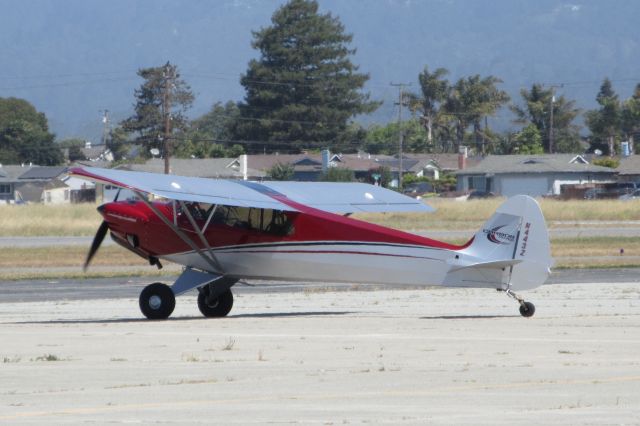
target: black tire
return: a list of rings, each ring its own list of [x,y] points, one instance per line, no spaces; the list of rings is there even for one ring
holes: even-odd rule
[[[162,283],[154,283],[145,287],[141,293],[139,299],[139,304],[141,312],[149,319],[166,319],[171,315],[175,307],[175,296],[170,287]]]
[[[521,304],[519,309],[520,313],[523,317],[530,317],[534,315],[535,311],[535,307],[533,303],[529,302],[523,302],[525,303]]]
[[[200,311],[205,317],[223,317],[228,315],[232,308],[233,304],[233,295],[231,290],[227,290],[223,293],[211,304],[207,304],[205,300],[207,294],[206,290],[199,292],[197,303]]]

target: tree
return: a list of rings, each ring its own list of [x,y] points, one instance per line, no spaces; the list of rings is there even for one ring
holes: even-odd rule
[[[205,158],[236,157],[244,153],[244,147],[238,144],[228,145],[233,142],[232,129],[239,115],[238,105],[230,101],[223,105],[221,102],[216,102],[208,112],[200,117],[193,120],[189,123],[187,130],[177,137],[180,141],[175,151],[175,155],[182,158]]]
[[[279,163],[274,164],[271,168],[267,170],[266,175],[272,180],[278,181],[282,181],[291,180],[294,174],[294,166],[288,163],[283,163],[277,162]]]
[[[438,127],[438,116],[441,107],[446,100],[450,90],[449,83],[444,77],[448,74],[448,70],[444,68],[438,68],[431,74],[426,65],[423,71],[418,77],[421,90],[421,94],[408,94],[409,108],[420,113],[420,120],[426,131],[426,145],[435,151],[439,150],[444,151],[444,145],[437,149],[434,145],[434,127]]]
[[[338,19],[329,14],[318,14],[318,3],[314,0],[290,0],[272,15],[272,25],[253,33],[252,46],[260,52],[259,59],[250,61],[247,72],[240,78],[246,92],[244,102],[239,104],[241,118],[234,127],[235,139],[264,142],[264,145],[249,145],[252,152],[262,152],[265,146],[284,145],[291,151],[297,152],[304,148],[330,148],[336,151],[334,144],[345,139],[349,121],[354,115],[368,113],[376,109],[379,103],[369,101],[369,95],[359,91],[370,76],[357,72],[358,68],[349,59],[356,51],[348,47],[352,39]]]
[[[393,122],[383,125],[373,124],[368,130],[364,139],[364,144],[361,145],[361,149],[372,154],[380,154],[393,155],[398,154],[399,150],[398,139],[398,122]],[[427,142],[427,132],[423,127],[418,119],[413,119],[402,122],[403,140],[403,151],[419,153],[433,151]]]
[[[530,90],[523,89],[519,92],[524,102],[523,106],[513,104],[509,107],[516,116],[515,123],[525,125],[532,124],[536,126],[542,139],[542,144],[545,152],[549,152],[549,125],[551,121],[550,111],[553,106],[554,152],[577,152],[581,150],[579,142],[579,126],[572,123],[580,113],[579,109],[575,107],[575,101],[567,99],[563,96],[556,97],[552,102],[553,88],[545,89],[541,84],[535,83]]]
[[[542,138],[538,129],[535,125],[531,123],[515,135],[514,141],[517,143],[516,149],[518,154],[540,154],[544,153],[544,149],[542,145]]]
[[[187,124],[186,112],[192,105],[194,96],[188,84],[180,78],[177,67],[168,62],[164,66],[140,69],[136,73],[146,81],[135,92],[136,103],[134,115],[123,121],[121,125],[126,132],[138,134],[133,142],[139,144],[144,148],[140,154],[145,157],[150,157],[150,150],[154,148],[159,149],[164,155],[170,155],[170,152],[164,152],[165,147],[170,151],[171,143],[164,144],[165,133],[168,129],[171,139],[174,133],[186,130]]]
[[[384,166],[380,166],[380,167],[368,170],[368,179],[367,177],[368,182],[373,184],[377,184],[383,187],[388,187],[393,180],[393,175],[389,167]]]
[[[329,167],[326,172],[321,175],[320,180],[327,182],[351,182],[355,181],[355,175],[354,171],[348,168],[342,167]]]
[[[87,159],[83,153],[82,149],[85,145],[85,141],[81,139],[75,138],[67,139],[62,141],[58,142],[58,146],[62,149],[68,150],[68,154],[67,158],[70,162],[86,160]]]
[[[605,78],[596,97],[596,101],[600,105],[599,109],[586,112],[586,122],[592,134],[592,148],[596,147],[603,148],[612,157],[615,153],[616,139],[620,137],[622,120],[622,111],[620,102],[618,96],[613,89],[611,81],[607,78]]]
[[[114,157],[114,161],[119,161],[125,159],[129,150],[130,143],[129,139],[128,134],[120,125],[110,132],[109,139],[107,144],[112,153]]]
[[[635,88],[633,95],[622,104],[622,111],[621,124],[623,133],[629,143],[631,152],[635,152],[634,145],[635,136],[640,133],[640,83]]]
[[[201,135],[216,142],[225,143],[232,141],[233,137],[232,131],[234,125],[238,119],[240,112],[238,106],[235,102],[229,101],[224,105],[220,102],[216,102],[207,113],[193,120],[189,124],[188,132],[197,132]]]
[[[44,114],[39,112],[26,100],[15,98],[0,98],[0,163],[6,164],[31,163],[42,165],[57,165],[63,163],[63,155],[59,146],[54,143],[54,135],[49,132],[47,120]]]
[[[460,78],[450,90],[445,106],[447,112],[455,122],[457,149],[462,145],[467,126],[473,125],[475,142],[478,152],[486,153],[486,140],[487,133],[482,130],[482,121],[486,116],[491,116],[510,99],[506,92],[498,89],[496,85],[503,81],[493,75],[481,78],[479,74],[465,78]]]

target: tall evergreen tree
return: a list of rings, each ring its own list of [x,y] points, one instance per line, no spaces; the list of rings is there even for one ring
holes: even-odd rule
[[[524,125],[533,124],[537,127],[542,139],[542,144],[545,152],[549,152],[549,127],[551,120],[550,111],[553,106],[554,152],[577,152],[581,150],[580,144],[579,127],[573,122],[580,113],[580,109],[575,107],[575,101],[566,99],[563,95],[559,96],[552,103],[553,88],[545,89],[541,84],[535,83],[530,90],[524,89],[520,91],[524,106],[512,105],[510,107],[516,116],[515,123]]]
[[[290,0],[276,11],[272,17],[272,25],[255,32],[252,46],[260,52],[259,59],[250,61],[246,74],[242,76],[241,83],[246,90],[245,101],[239,105],[241,118],[235,125],[235,138],[250,141],[264,141],[264,145],[249,145],[250,149],[261,152],[266,146],[285,143],[292,152],[305,148],[331,147],[335,152],[337,145],[343,147],[353,133],[349,131],[348,122],[354,115],[372,112],[379,104],[369,101],[369,95],[360,92],[369,75],[356,72],[359,68],[351,62],[350,57],[356,50],[348,47],[352,39],[338,19],[330,14],[319,14],[316,0]]]
[[[129,133],[133,133],[137,135],[133,142],[145,147],[140,154],[145,157],[150,157],[149,149],[156,148],[162,152],[165,145],[163,140],[165,132],[166,119],[169,118],[171,134],[186,130],[188,121],[184,113],[192,106],[194,96],[188,84],[180,78],[177,67],[168,62],[164,66],[140,69],[136,74],[145,80],[139,89],[134,90],[136,101],[134,114],[121,123],[122,128]],[[165,111],[165,105],[170,107]]]
[[[616,141],[620,135],[622,120],[622,115],[621,104],[618,96],[615,92],[609,79],[605,78],[595,99],[601,107],[596,110],[591,110],[586,113],[586,122],[592,134],[592,147],[598,147],[603,149],[611,156],[615,155],[616,147]]]
[[[42,165],[57,165],[63,162],[63,154],[58,145],[54,143],[54,135],[49,132],[47,119],[43,113],[39,113],[32,104],[25,100],[14,98],[0,98],[0,163],[6,164],[31,163]]]

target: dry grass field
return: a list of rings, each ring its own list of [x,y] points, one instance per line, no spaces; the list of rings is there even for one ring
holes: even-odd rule
[[[29,205],[0,205],[0,237],[17,236],[87,236],[94,235],[101,221],[101,217],[96,210],[97,204],[82,204],[51,206],[39,204],[31,204]]]
[[[15,236],[92,236],[102,220],[94,204],[47,206],[34,204],[23,206],[0,206],[0,237]],[[430,214],[415,213],[390,214],[355,214],[355,218],[405,230],[421,230],[476,229],[494,213],[495,209],[505,200],[501,198],[484,200],[462,201],[434,198],[425,201],[437,210]],[[585,201],[580,200],[564,201],[545,199],[540,201],[546,219],[550,226],[555,226],[560,221],[564,226],[583,221],[598,221],[609,222],[640,221],[640,200],[629,201],[607,200]]]
[[[414,213],[382,214],[357,214],[352,217],[363,220],[399,229],[410,230],[418,230],[431,229],[438,230],[461,229],[476,229],[489,218],[504,200],[504,198],[497,198],[484,200],[458,201],[447,199],[426,199],[427,204],[433,207],[437,210],[430,214]],[[563,227],[585,221],[606,222],[640,221],[640,201],[598,200],[593,201],[579,200],[564,201],[549,199],[543,199],[539,201],[546,219],[551,228],[561,222]]]

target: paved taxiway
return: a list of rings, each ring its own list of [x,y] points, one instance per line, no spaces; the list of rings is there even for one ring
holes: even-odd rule
[[[529,320],[518,316],[516,303],[495,291],[463,289],[416,289],[363,291],[355,288],[330,291],[321,285],[306,288],[278,286],[260,292],[249,286],[238,287],[234,309],[228,319],[201,319],[192,294],[180,297],[172,320],[155,322],[142,320],[137,305],[137,282],[127,287],[136,294],[119,294],[119,298],[63,299],[48,300],[41,290],[24,302],[9,301],[0,293],[0,424],[82,423],[245,424],[277,423],[316,424],[406,423],[421,424],[640,424],[640,285],[636,282],[566,283],[577,279],[565,278],[563,284],[546,285],[525,295],[537,305],[536,315]],[[77,288],[82,283],[66,283]]]

